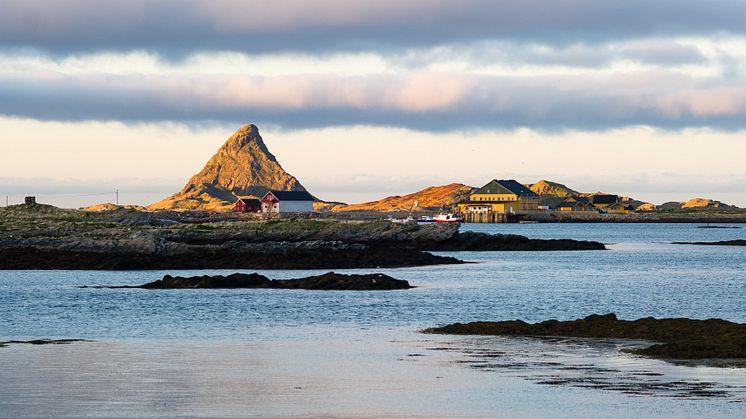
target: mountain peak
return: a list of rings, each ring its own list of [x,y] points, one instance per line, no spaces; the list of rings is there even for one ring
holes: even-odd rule
[[[276,158],[268,149],[259,133],[259,130],[257,126],[253,124],[248,124],[239,128],[232,136],[228,138],[219,151],[230,154],[240,154],[242,149],[253,144],[257,149],[256,151],[265,155],[271,161],[276,162]]]
[[[284,171],[274,156],[268,149],[259,133],[258,128],[251,123],[238,129],[220,148],[199,173],[193,176],[181,191],[149,207],[151,209],[223,209],[229,207],[238,197],[251,195],[262,196],[269,190],[306,191],[296,178]]]
[[[259,131],[257,126],[253,124],[246,124],[238,129],[234,135],[242,134],[247,135],[259,135]]]

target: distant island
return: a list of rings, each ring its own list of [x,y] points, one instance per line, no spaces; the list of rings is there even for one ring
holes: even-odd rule
[[[480,188],[459,183],[433,186],[402,196],[390,196],[379,200],[354,204],[324,201],[307,190],[296,177],[285,171],[266,145],[256,125],[249,124],[237,129],[207,162],[202,170],[191,177],[180,191],[146,207],[130,206],[123,207],[139,211],[156,212],[163,211],[223,213],[235,212],[244,214],[248,217],[279,216],[283,214],[322,213],[343,218],[384,218],[386,214],[434,214],[440,212],[461,213],[467,222],[648,222],[746,222],[746,210],[711,199],[694,198],[684,202],[668,202],[658,205],[626,196],[603,192],[580,192],[561,183],[548,180],[540,180],[534,183],[522,183],[513,179],[492,179]],[[109,202],[82,208],[86,211],[111,211],[121,208]]]

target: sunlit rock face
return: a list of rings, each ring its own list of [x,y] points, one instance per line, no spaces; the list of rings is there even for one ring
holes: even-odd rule
[[[211,210],[228,209],[239,197],[250,196],[262,196],[269,190],[305,191],[305,189],[295,177],[286,172],[266,146],[255,125],[249,124],[238,129],[221,147],[200,172],[193,176],[182,190],[170,197],[149,206],[150,210],[186,210],[190,209]]]
[[[333,208],[334,211],[380,211],[384,212],[391,211],[419,211],[424,209],[445,208],[449,208],[458,203],[468,199],[469,195],[473,192],[474,188],[458,183],[447,184],[449,185],[436,186],[432,186],[414,193],[402,196],[392,196],[376,201],[350,205],[343,205]]]

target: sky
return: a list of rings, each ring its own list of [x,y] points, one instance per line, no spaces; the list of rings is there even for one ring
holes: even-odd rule
[[[280,163],[316,196],[328,200],[359,202],[455,181],[479,187],[494,178],[514,178],[527,184],[546,178],[580,190],[613,192],[656,203],[706,196],[746,208],[746,2],[731,0],[687,1],[505,0],[251,1],[225,0],[131,0],[126,2],[94,0],[0,0],[0,192],[13,204],[34,193],[40,201],[73,208],[113,200],[118,189],[120,203],[149,204],[178,191],[238,127],[253,122]]]

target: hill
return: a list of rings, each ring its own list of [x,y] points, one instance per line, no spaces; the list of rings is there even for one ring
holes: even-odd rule
[[[93,212],[114,211],[121,208],[135,210],[140,211],[144,211],[148,208],[138,205],[118,205],[111,203],[103,203],[81,208],[80,210],[89,212]]]
[[[585,193],[574,190],[563,184],[546,180],[540,180],[533,184],[527,184],[526,186],[535,193],[543,197],[556,197],[579,196],[587,197],[594,195],[606,195],[609,193],[601,192]],[[637,209],[638,207],[642,210],[648,211],[655,208],[654,204],[649,203],[624,196],[619,196],[619,201],[625,204]]]
[[[250,124],[239,128],[206,164],[203,169],[189,180],[183,189],[170,197],[149,206],[148,210],[227,210],[239,197],[253,195],[261,197],[269,190],[306,191],[298,180],[283,169],[265,145],[257,127]]]
[[[426,209],[436,209],[441,207],[448,208],[457,203],[467,199],[474,188],[458,183],[454,183],[446,185],[429,187],[414,193],[402,196],[392,196],[376,201],[336,207],[332,210],[337,212],[348,211],[378,211],[382,212],[403,211],[420,211]]]
[[[660,209],[668,210],[687,209],[725,209],[738,208],[735,206],[729,205],[719,201],[703,198],[692,198],[685,202],[677,202],[673,201],[664,203],[660,207]]]
[[[563,197],[571,196],[576,195],[580,195],[580,193],[562,184],[550,181],[544,180],[540,180],[533,184],[526,185],[530,190],[539,195]]]

